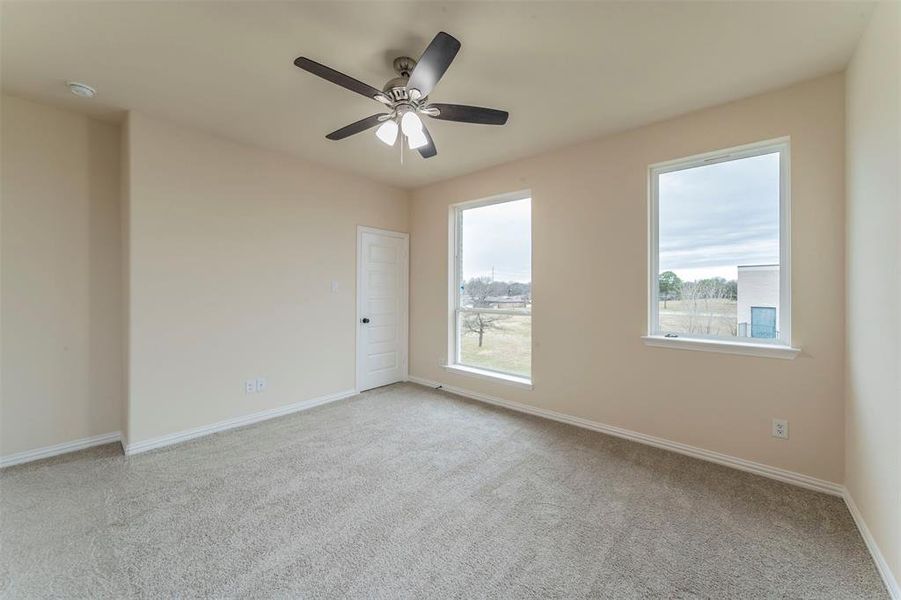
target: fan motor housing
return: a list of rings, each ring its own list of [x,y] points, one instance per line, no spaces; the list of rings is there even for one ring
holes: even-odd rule
[[[408,78],[400,76],[392,79],[387,82],[383,88],[384,93],[394,102],[400,102],[409,101],[409,96],[406,89]]]
[[[414,101],[409,95],[406,88],[410,75],[417,64],[417,60],[404,56],[393,59],[393,68],[398,74],[398,76],[388,81],[383,87],[383,91],[394,103],[408,104],[416,107],[422,104],[425,105],[426,98],[420,98]]]

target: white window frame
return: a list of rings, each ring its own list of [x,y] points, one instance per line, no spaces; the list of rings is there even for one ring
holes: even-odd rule
[[[790,153],[790,138],[783,137],[654,164],[649,167],[649,211],[648,333],[643,339],[647,345],[654,346],[782,358],[793,358],[801,351],[791,345],[792,323],[791,312],[791,244]],[[743,338],[694,334],[690,335],[661,331],[659,324],[658,272],[659,267],[659,178],[661,174],[768,154],[778,153],[780,161],[780,199],[779,203],[780,223],[780,275],[779,336],[771,341],[756,338],[752,341],[747,341]]]
[[[448,298],[448,360],[444,367],[454,373],[485,379],[528,389],[532,389],[532,378],[520,375],[461,363],[460,350],[460,316],[466,312],[473,312],[531,317],[531,307],[527,311],[500,309],[471,309],[460,306],[460,287],[462,283],[462,225],[461,214],[465,210],[532,198],[531,190],[522,190],[455,204],[449,206],[449,258],[448,271],[449,275]]]

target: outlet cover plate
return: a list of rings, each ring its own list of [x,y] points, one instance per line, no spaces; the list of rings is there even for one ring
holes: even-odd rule
[[[789,424],[787,420],[783,419],[773,419],[772,426],[772,436],[776,438],[785,439],[789,439]]]

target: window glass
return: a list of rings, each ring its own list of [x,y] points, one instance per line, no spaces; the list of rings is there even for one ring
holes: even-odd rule
[[[724,160],[714,158],[711,164],[691,163],[651,174],[656,178],[657,250],[657,280],[656,333],[687,337],[752,338],[762,341],[781,339],[780,280],[780,230],[781,150],[769,149],[753,155]]]
[[[466,208],[458,208],[455,214],[457,228],[455,332],[456,364],[529,377],[531,372],[531,198],[513,200]]]

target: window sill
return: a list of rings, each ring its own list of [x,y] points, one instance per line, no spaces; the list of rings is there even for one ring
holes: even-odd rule
[[[768,344],[737,342],[691,338],[668,338],[658,335],[642,336],[644,343],[648,346],[689,350],[753,356],[785,359],[792,360],[800,353],[800,349],[791,347]]]
[[[533,387],[531,379],[503,373],[461,365],[444,365],[445,369],[453,373],[484,379],[503,384],[531,390]]]

